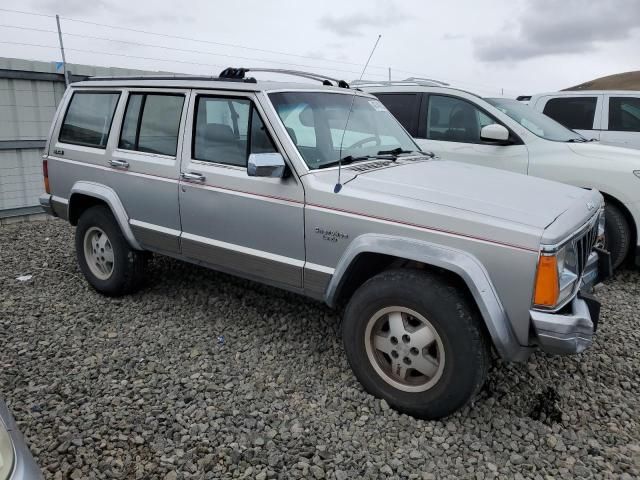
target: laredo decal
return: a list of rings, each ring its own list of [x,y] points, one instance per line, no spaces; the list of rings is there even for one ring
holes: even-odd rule
[[[316,234],[322,235],[322,239],[328,241],[336,243],[342,239],[348,239],[349,235],[337,231],[327,230],[316,226],[315,231]]]

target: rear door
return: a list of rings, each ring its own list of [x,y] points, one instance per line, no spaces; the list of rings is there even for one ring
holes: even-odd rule
[[[573,130],[587,138],[600,139],[602,108],[603,95],[592,95],[567,96],[555,97],[546,97],[540,100],[536,104],[536,109],[560,123],[566,127]]]
[[[453,95],[429,94],[422,100],[425,104],[421,110],[422,117],[419,121],[419,131],[417,141],[423,150],[433,152],[444,159],[465,162],[527,174],[528,166],[528,152],[526,147],[518,136],[512,133],[512,144],[506,145],[485,141],[480,138],[481,127],[492,124],[500,124],[508,128],[488,112],[470,101]]]
[[[194,92],[190,101],[189,123],[185,136],[185,145],[182,151],[182,174],[180,193],[180,203],[182,226],[182,253],[186,258],[204,263],[216,269],[296,291],[302,290],[302,273],[305,259],[304,240],[304,191],[300,181],[292,170],[285,178],[252,177],[247,174],[247,160],[250,153],[281,152],[286,159],[286,154],[274,136],[255,94],[251,92],[205,91]]]
[[[640,149],[640,97],[636,95],[616,94],[606,94],[605,100],[602,118],[603,118],[603,128],[600,139],[603,143],[607,143],[619,146]]]
[[[117,191],[129,216],[132,230],[138,241],[144,247],[161,252],[176,253],[180,251],[179,239],[181,230],[178,197],[179,162],[178,153],[182,147],[183,136],[180,132],[186,120],[186,108],[189,97],[189,90],[128,89],[121,104],[120,122],[114,129],[115,138],[114,145],[108,164],[117,175]]]

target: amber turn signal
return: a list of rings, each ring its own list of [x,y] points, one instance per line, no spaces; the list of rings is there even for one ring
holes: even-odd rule
[[[551,307],[555,306],[558,300],[559,294],[559,285],[557,260],[555,255],[541,255],[539,259],[536,280],[534,299],[534,304],[538,306]]]

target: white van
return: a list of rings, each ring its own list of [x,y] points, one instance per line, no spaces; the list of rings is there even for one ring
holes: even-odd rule
[[[528,102],[529,106],[541,112],[567,127],[590,139],[597,139],[603,143],[631,148],[640,149],[640,91],[620,91],[587,90],[583,91],[565,91],[533,95]]]

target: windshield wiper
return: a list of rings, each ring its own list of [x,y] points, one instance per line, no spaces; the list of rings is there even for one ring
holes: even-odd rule
[[[376,156],[370,155],[360,156],[356,156],[348,155],[339,160],[330,162],[323,164],[318,167],[319,169],[326,168],[339,165],[339,164],[346,165],[359,161],[370,160],[368,159],[379,158]]]
[[[399,147],[389,150],[382,150],[377,152],[377,155],[389,155],[398,156],[402,154],[407,154],[414,153],[414,151],[402,149],[401,147]]]

